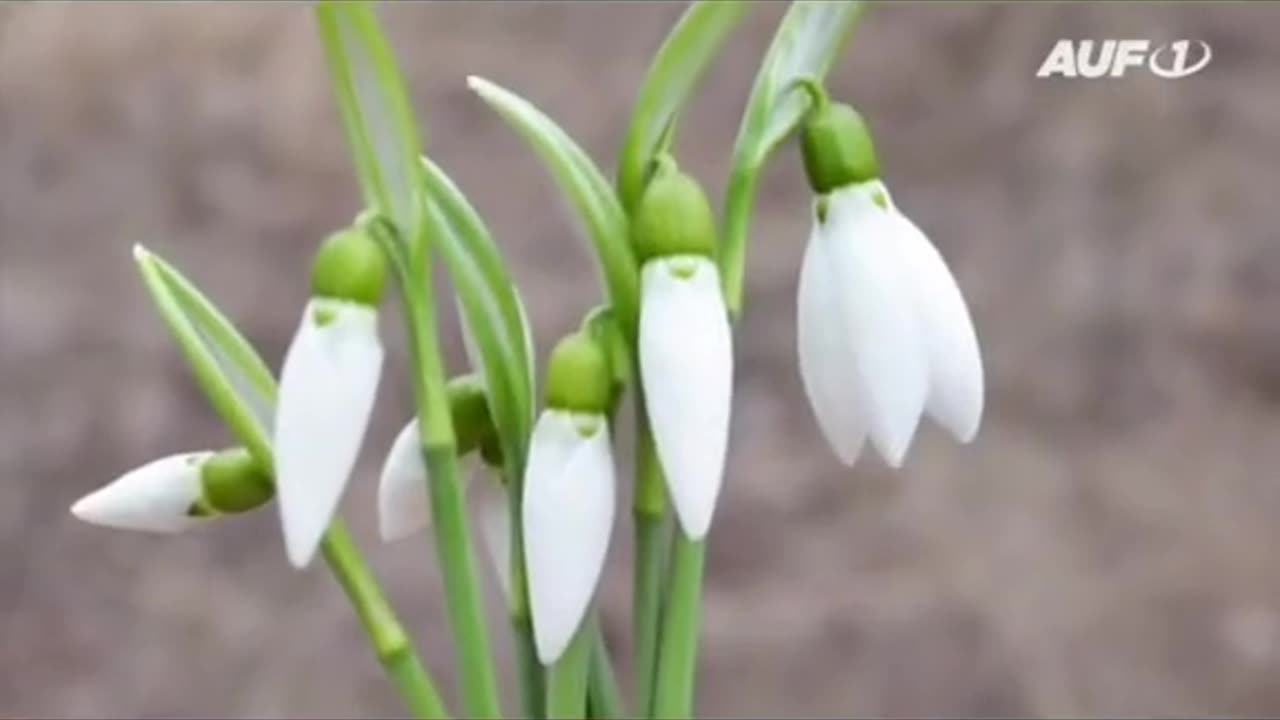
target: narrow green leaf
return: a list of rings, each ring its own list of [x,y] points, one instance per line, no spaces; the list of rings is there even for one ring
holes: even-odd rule
[[[390,46],[382,32],[371,3],[321,2],[316,6],[316,15],[338,105],[366,205],[388,217],[416,251],[425,241],[422,234],[423,220],[417,166],[421,145],[410,100]]]
[[[483,220],[463,194],[439,166],[424,156],[421,161],[428,200],[428,218],[435,230],[433,234],[454,283],[470,352],[484,375],[495,420],[503,440],[504,452],[513,453],[518,462],[522,462],[524,447],[534,419],[533,361],[532,336],[517,289]]]
[[[628,234],[628,219],[609,182],[584,150],[559,126],[529,101],[485,79],[473,76],[468,79],[469,86],[531,144],[581,216],[593,245],[610,302],[619,314],[630,339],[634,337],[638,311],[638,273]]]
[[[825,77],[866,4],[858,0],[799,0],[793,3],[780,25],[755,81],[734,153],[735,158],[742,157],[756,164],[762,163],[770,152],[797,126],[807,107],[807,99],[801,91],[789,92],[791,83],[800,77],[810,77],[820,81]]]
[[[631,118],[618,167],[618,189],[625,208],[632,209],[638,200],[648,173],[648,162],[665,145],[669,145],[674,134],[674,124],[684,105],[733,30],[749,8],[749,2],[700,0],[691,4],[671,31],[655,56],[640,90]]]
[[[138,244],[134,249],[134,256],[146,287],[156,307],[178,342],[201,388],[215,410],[263,469],[270,471],[273,466],[269,435],[276,394],[274,376],[260,357],[226,317],[191,283],[176,269]]]
[[[792,83],[802,77],[823,81],[865,5],[861,0],[796,0],[781,22],[755,80],[733,151],[732,166],[724,203],[722,223],[724,237],[720,247],[719,261],[727,308],[736,317],[742,309],[747,240],[758,177],[769,155],[799,124],[807,107],[808,98],[802,91],[792,89]]]

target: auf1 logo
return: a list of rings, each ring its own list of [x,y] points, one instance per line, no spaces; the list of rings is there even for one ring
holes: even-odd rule
[[[1150,41],[1145,39],[1105,40],[1099,42],[1092,40],[1074,41],[1062,38],[1053,47],[1037,72],[1037,77],[1057,76],[1072,78],[1122,77],[1130,67],[1145,67],[1156,76],[1168,79],[1182,78],[1199,71],[1208,64],[1212,56],[1211,47],[1204,41],[1183,39],[1153,47]],[[1193,63],[1192,46],[1199,47]]]

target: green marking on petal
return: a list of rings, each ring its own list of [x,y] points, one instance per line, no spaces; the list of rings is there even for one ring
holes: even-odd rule
[[[882,209],[887,210],[889,209],[888,198],[883,189],[875,189],[871,195],[871,201]]]
[[[581,437],[586,438],[592,437],[599,431],[602,424],[602,419],[598,416],[592,416],[576,415],[573,420],[575,429]]]
[[[324,327],[331,324],[337,320],[338,313],[334,308],[326,307],[318,307],[313,310],[312,316],[315,327]]]
[[[692,258],[675,258],[667,261],[667,266],[668,270],[673,277],[683,280],[687,280],[692,278],[696,275],[698,268],[698,262]]]

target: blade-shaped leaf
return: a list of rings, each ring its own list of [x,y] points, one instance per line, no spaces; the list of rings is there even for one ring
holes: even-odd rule
[[[470,352],[479,356],[472,359],[484,375],[496,424],[499,428],[505,451],[522,464],[525,443],[532,428],[535,404],[534,392],[532,336],[518,291],[483,220],[456,185],[438,165],[424,157],[422,161],[424,183],[429,201],[428,218],[435,227],[434,237],[455,285]]]
[[[485,79],[473,76],[468,79],[469,86],[523,137],[530,143],[581,216],[593,245],[611,304],[617,309],[630,338],[634,337],[638,307],[638,272],[629,239],[626,214],[608,181],[584,150],[559,126],[529,101]]]
[[[800,0],[793,3],[781,23],[755,81],[734,152],[735,159],[741,156],[756,164],[762,163],[770,152],[796,127],[807,107],[808,98],[800,91],[789,92],[792,82],[803,77],[823,80],[861,13],[865,3],[858,0]]]
[[[421,188],[417,175],[421,145],[411,104],[391,48],[381,29],[370,3],[322,2],[315,9],[338,106],[366,204],[395,222],[400,234],[416,249],[424,242],[422,234],[423,210],[419,197]]]
[[[646,178],[650,159],[672,141],[674,124],[685,103],[749,7],[747,2],[701,0],[692,4],[673,28],[654,58],[640,91],[631,118],[618,168],[618,191],[625,207],[631,210],[638,200]]]
[[[807,108],[808,96],[793,87],[794,80],[805,77],[822,82],[866,4],[860,0],[797,0],[791,6],[781,22],[755,80],[734,148],[731,172],[724,202],[723,218],[724,238],[720,246],[719,260],[727,307],[735,317],[741,312],[748,233],[758,177],[769,155],[797,126]]]
[[[248,342],[231,323],[199,290],[168,263],[139,245],[134,248],[134,257],[151,298],[179,345],[208,400],[236,437],[264,469],[270,470],[272,462],[269,434],[276,394],[276,383],[270,370]]]

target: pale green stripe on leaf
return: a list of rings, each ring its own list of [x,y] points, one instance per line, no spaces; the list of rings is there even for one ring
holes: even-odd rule
[[[762,163],[773,149],[795,129],[807,108],[808,99],[803,92],[789,88],[797,78],[809,77],[821,82],[834,62],[864,6],[862,1],[799,0],[793,3],[781,22],[755,81],[734,152],[734,158],[754,164]]]
[[[483,375],[493,417],[500,432],[504,451],[520,463],[532,425],[535,403],[533,395],[531,349],[528,344],[529,332],[515,287],[488,230],[479,215],[456,186],[438,166],[424,157],[422,164],[422,175],[427,191],[427,218],[432,226],[437,249],[441,252],[455,287],[468,348]]]
[[[485,79],[472,76],[468,85],[533,147],[582,218],[594,247],[611,303],[624,319],[629,337],[633,337],[638,310],[638,273],[628,235],[627,217],[611,185],[585,151],[558,125],[529,101]]]
[[[192,370],[199,385],[215,410],[260,465],[268,470],[273,466],[269,436],[276,394],[276,385],[273,375],[261,358],[223,313],[177,270],[160,258],[141,246],[135,246],[134,255],[145,285],[157,309],[177,341]]]
[[[401,235],[415,248],[422,242],[422,210],[417,166],[421,145],[411,103],[392,50],[380,27],[372,6],[366,3],[320,2],[315,10],[339,108],[366,204],[382,213],[394,222]]]
[[[630,121],[618,167],[618,190],[625,207],[633,208],[641,193],[648,174],[649,161],[672,142],[676,120],[697,85],[749,7],[747,2],[702,0],[692,4],[673,28],[656,54],[641,88]]]

